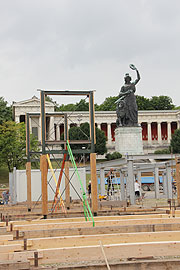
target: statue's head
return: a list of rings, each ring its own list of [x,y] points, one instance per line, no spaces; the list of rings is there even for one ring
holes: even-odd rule
[[[131,82],[131,78],[129,74],[130,73],[126,73],[124,78],[125,82],[126,84],[127,82],[127,84]]]

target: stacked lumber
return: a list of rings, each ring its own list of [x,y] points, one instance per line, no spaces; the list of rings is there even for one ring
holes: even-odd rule
[[[39,265],[55,263],[66,264],[78,263],[83,260],[85,262],[100,262],[104,261],[104,257],[101,246],[109,262],[119,261],[133,259],[168,257],[180,256],[180,223],[179,210],[176,214],[177,217],[173,218],[166,214],[137,215],[129,216],[105,216],[95,217],[95,228],[91,221],[85,221],[83,217],[71,218],[67,218],[32,220],[19,220],[7,222],[0,222],[0,253],[1,263],[14,262],[30,263],[32,266],[37,260]],[[17,266],[16,269],[24,269]]]

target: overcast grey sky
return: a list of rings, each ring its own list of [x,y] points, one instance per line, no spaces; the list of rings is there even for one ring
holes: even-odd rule
[[[179,69],[180,61],[180,0],[174,0],[47,0],[0,0],[0,93],[9,103],[31,98],[34,94],[39,97],[38,89],[68,89],[72,90],[79,89],[96,89],[95,102],[99,104],[107,97],[117,95],[123,82],[124,73],[129,72],[135,80],[135,72],[129,69],[129,64],[134,63],[138,68],[142,78],[137,87],[137,94],[149,97],[156,95],[170,95],[176,105],[180,105]],[[68,103],[73,102],[70,97]]]

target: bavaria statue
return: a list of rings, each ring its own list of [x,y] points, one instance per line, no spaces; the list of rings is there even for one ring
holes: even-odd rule
[[[137,79],[133,82],[131,82],[131,78],[129,74],[130,73],[126,73],[124,78],[125,82],[125,83],[121,88],[119,95],[119,99],[115,102],[117,104],[116,111],[117,115],[117,119],[116,123],[117,127],[125,126],[129,127],[133,127],[138,126],[138,111],[135,94],[134,94],[136,90],[136,85],[139,81],[140,80],[140,76],[139,72],[136,67],[132,64],[129,65],[131,69],[136,71],[137,75]]]

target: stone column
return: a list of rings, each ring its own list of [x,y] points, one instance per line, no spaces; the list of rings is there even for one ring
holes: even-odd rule
[[[180,121],[178,119],[177,124],[177,129],[179,129],[180,127]]]
[[[154,173],[154,180],[155,194],[155,198],[158,199],[159,199],[159,168],[155,166]]]
[[[161,144],[162,144],[162,136],[161,127],[161,123],[159,122],[157,123],[158,133],[158,143]]]
[[[104,171],[104,168],[101,168],[100,171],[100,184],[101,194],[103,197],[106,193],[105,186]]]
[[[131,159],[127,160],[127,169],[128,171],[127,182],[129,186],[129,187],[130,203],[133,204],[135,204],[135,184],[134,177],[133,164],[133,160],[129,160]]]
[[[60,140],[60,126],[58,125],[56,125],[56,139],[59,140]]]
[[[69,134],[70,125],[69,123],[68,126],[68,132]]]
[[[121,199],[123,202],[125,199],[125,190],[124,179],[124,175],[121,171],[120,174],[120,185]]]
[[[167,122],[167,131],[168,139],[167,140],[169,144],[171,140],[171,122]]]
[[[32,133],[32,118],[30,116],[29,121],[29,129],[31,135]]]
[[[50,120],[49,131],[49,140],[50,140],[54,141],[55,139],[54,124],[54,117],[52,116],[50,116]]]
[[[148,143],[151,144],[152,143],[152,139],[151,128],[151,123],[148,122]]]
[[[41,141],[41,117],[40,115],[38,121],[39,119],[38,123],[39,121],[38,128],[38,140]]]
[[[167,163],[166,168],[167,182],[167,191],[168,199],[172,199],[173,195],[172,197],[172,180],[171,171],[171,167],[169,163]]]
[[[97,128],[100,129],[101,129],[101,124],[97,123]]]
[[[111,128],[111,124],[108,123],[107,126],[107,131],[108,139],[108,143],[110,146],[112,141]]]
[[[20,116],[15,116],[15,122],[18,123],[20,122]]]

